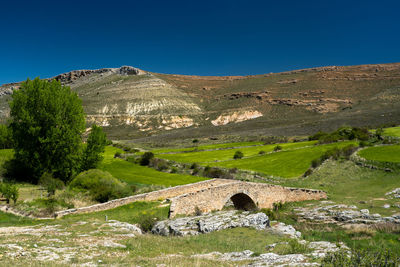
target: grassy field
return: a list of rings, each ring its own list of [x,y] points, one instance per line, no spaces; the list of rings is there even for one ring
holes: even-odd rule
[[[317,159],[328,150],[337,147],[343,147],[351,144],[355,144],[357,142],[349,141],[348,141],[325,145],[321,145],[292,150],[278,152],[264,155],[252,158],[222,162],[211,164],[214,166],[218,166],[228,168],[235,168],[260,172],[266,174],[286,178],[291,178],[301,176],[311,165],[312,160]]]
[[[394,212],[398,212],[398,208],[392,207],[388,209],[382,208],[385,203],[393,204],[399,201],[395,199],[387,199],[386,193],[396,188],[400,187],[399,173],[392,173],[379,170],[371,170],[367,168],[360,167],[350,161],[337,161],[329,160],[310,176],[306,178],[292,179],[288,179],[282,180],[280,184],[285,186],[320,189],[326,191],[329,199],[335,202],[351,205],[355,205],[361,209],[365,208],[369,209],[371,213],[379,213],[385,215],[393,214]]]
[[[100,167],[100,169],[110,172],[113,176],[121,180],[133,185],[152,185],[173,186],[196,182],[201,181],[206,179],[206,178],[188,175],[175,174],[169,173],[160,172],[153,169],[128,162],[124,160],[118,158],[114,158],[114,154],[118,151],[123,152],[119,149],[114,147],[107,146],[105,152],[103,161]]]
[[[255,146],[261,145],[264,143],[262,142],[235,142],[233,143],[223,143],[219,144],[203,145],[194,145],[190,147],[180,148],[165,148],[152,150],[153,153],[158,154],[172,152],[184,152],[200,150],[219,149],[226,149],[238,147]]]
[[[208,163],[218,161],[224,161],[233,160],[233,157],[236,151],[240,150],[244,155],[244,157],[251,157],[259,155],[260,150],[266,153],[273,151],[277,144],[272,144],[270,145],[256,146],[237,149],[229,149],[210,151],[205,151],[185,153],[171,154],[165,154],[157,155],[157,157],[176,161],[181,162],[190,163],[194,162],[201,163]],[[307,146],[311,146],[315,144],[315,141],[306,141],[308,142],[286,143],[282,144],[278,144],[284,151],[287,150],[294,149]]]
[[[400,137],[400,126],[396,127],[394,127],[386,128],[384,130],[384,134],[385,136],[389,136]]]
[[[386,146],[381,146],[371,147],[361,150],[358,154],[362,157],[368,160],[378,161],[383,162],[396,162],[396,163],[400,162],[400,145],[388,145]]]

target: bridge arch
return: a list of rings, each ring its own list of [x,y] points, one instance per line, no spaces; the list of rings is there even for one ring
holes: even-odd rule
[[[243,190],[240,190],[233,193],[231,193],[225,198],[221,204],[224,206],[230,201],[231,201],[235,209],[248,211],[249,210],[256,210],[258,207],[254,197],[248,192]]]

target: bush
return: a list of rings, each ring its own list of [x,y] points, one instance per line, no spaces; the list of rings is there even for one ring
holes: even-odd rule
[[[172,167],[171,169],[171,173],[177,173],[178,171],[178,169],[176,167]]]
[[[244,154],[240,151],[236,151],[233,157],[235,159],[239,159],[243,158]]]
[[[203,175],[206,177],[213,178],[222,178],[231,179],[233,178],[231,174],[228,173],[223,170],[218,168],[212,167],[206,166],[208,167],[205,167]]]
[[[190,169],[196,169],[197,168],[198,170],[199,166],[197,163],[193,163],[190,167]]]
[[[261,151],[260,150],[258,154],[260,155],[262,155],[266,154],[266,152],[262,150]]]
[[[11,199],[14,203],[15,204],[19,196],[19,188],[15,185],[7,183],[3,183],[1,184],[0,185],[0,191],[2,196],[6,199],[6,203],[9,204]]]
[[[62,189],[64,188],[64,184],[61,180],[54,178],[53,177],[51,174],[46,172],[41,177],[38,184],[45,188],[47,190],[48,194],[48,196],[51,196],[55,194],[56,189]]]
[[[139,164],[143,166],[148,166],[150,162],[150,160],[154,158],[154,154],[151,152],[146,152],[141,156]]]
[[[274,151],[276,152],[282,150],[282,147],[279,145],[278,145],[274,147]]]
[[[118,151],[114,154],[114,158],[121,158],[122,153]]]
[[[196,143],[200,142],[199,141],[198,139],[195,139],[191,142]]]
[[[158,170],[159,171],[163,171],[169,169],[169,166],[167,161],[163,159],[154,158],[150,160],[149,166]]]
[[[81,173],[72,180],[69,187],[73,189],[83,190],[87,190],[94,200],[100,202],[105,202],[110,200],[124,197],[128,196],[132,194],[131,188],[124,183],[117,179],[113,177],[110,173],[96,169],[92,169]]]
[[[139,218],[138,223],[142,231],[146,232],[150,232],[151,231],[153,227],[160,218],[156,215],[151,213],[143,212]]]
[[[277,216],[275,212],[271,209],[264,209],[266,208],[260,210],[260,211],[267,215],[270,221],[272,220],[276,220],[277,218]]]
[[[311,168],[307,169],[307,170],[303,175],[303,177],[306,177],[312,174],[313,172],[312,168]]]

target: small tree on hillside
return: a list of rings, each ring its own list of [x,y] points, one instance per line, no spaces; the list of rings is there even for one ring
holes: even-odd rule
[[[104,152],[107,141],[106,135],[101,127],[97,126],[98,125],[93,125],[90,133],[87,140],[87,145],[84,151],[83,156],[82,166],[82,170],[87,170],[96,168],[103,158],[102,153]]]

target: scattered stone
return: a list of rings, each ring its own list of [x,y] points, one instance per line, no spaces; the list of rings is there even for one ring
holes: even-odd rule
[[[320,206],[308,207],[304,207],[295,209],[296,214],[303,219],[315,222],[326,223],[332,223],[341,225],[348,224],[372,224],[386,222],[390,222],[400,224],[400,219],[395,216],[386,217],[382,218],[381,214],[370,214],[368,209],[363,209],[359,211],[354,209],[354,207],[341,204],[341,205]],[[385,204],[384,208],[390,208],[390,204]]]
[[[389,196],[393,198],[400,198],[400,188],[397,188],[393,190],[385,194],[385,195]]]
[[[369,210],[367,209],[363,209],[359,211],[363,214],[367,214],[368,215],[369,214]]]
[[[167,220],[156,223],[152,230],[152,233],[165,236],[170,235],[182,236],[189,235],[196,235],[202,233],[207,233],[224,229],[240,227],[252,227],[261,230],[266,228],[269,224],[268,216],[263,213],[251,214],[249,212],[228,211],[224,212],[219,212],[202,215],[175,219],[173,220]]]
[[[387,209],[390,208],[390,204],[385,204],[384,203],[383,208]]]
[[[292,238],[296,238],[296,239],[301,237],[301,232],[297,231],[296,230],[293,226],[284,224],[285,223],[279,222],[271,227],[273,231],[279,234],[287,235]]]
[[[104,247],[119,248],[126,248],[126,246],[112,241],[111,240],[107,240],[105,241],[104,241],[103,245]]]
[[[121,231],[134,232],[137,234],[142,234],[142,232],[140,228],[136,225],[130,224],[125,222],[121,222],[116,220],[108,220],[107,223],[103,224],[105,226],[109,226],[114,228],[114,230]]]

